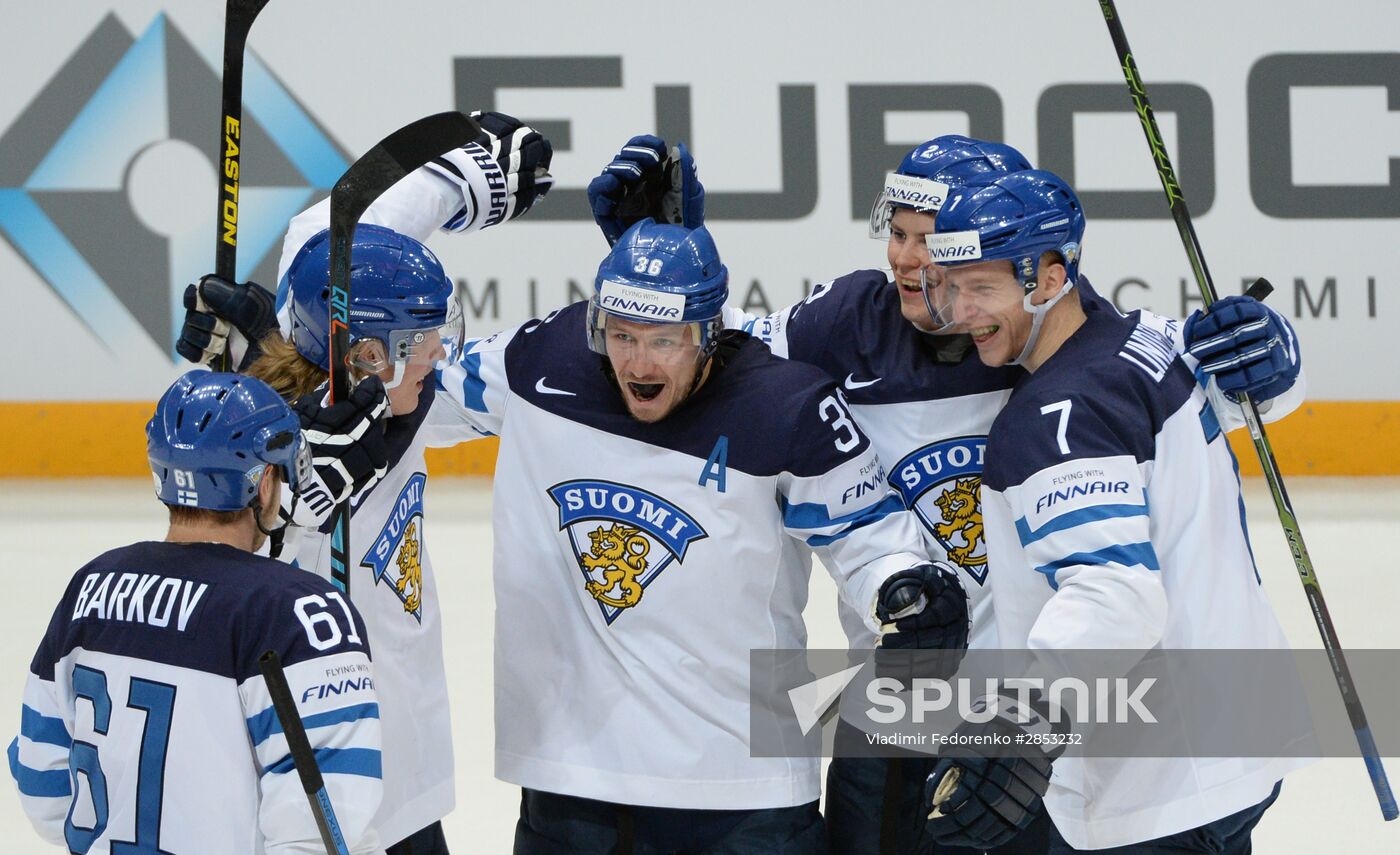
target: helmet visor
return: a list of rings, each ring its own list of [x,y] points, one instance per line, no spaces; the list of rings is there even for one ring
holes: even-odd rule
[[[890,237],[890,222],[897,207],[910,208],[927,213],[935,213],[947,198],[949,188],[946,184],[930,179],[890,172],[886,174],[885,182],[872,207],[868,225],[868,233],[871,238],[885,240]]]
[[[600,309],[595,315],[593,340],[598,343],[595,347],[615,365],[630,364],[653,364],[666,368],[675,368],[698,364],[703,351],[700,342],[704,334],[702,323],[650,323],[638,321]]]

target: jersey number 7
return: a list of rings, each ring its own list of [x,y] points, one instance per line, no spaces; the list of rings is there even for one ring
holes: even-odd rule
[[[1045,415],[1059,413],[1059,418],[1056,437],[1061,455],[1070,455],[1070,450],[1067,440],[1067,430],[1072,404],[1072,400],[1067,399],[1042,406],[1040,412]]]

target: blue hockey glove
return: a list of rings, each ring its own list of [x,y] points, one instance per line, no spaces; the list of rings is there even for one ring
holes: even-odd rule
[[[1229,296],[1216,301],[1208,312],[1196,311],[1185,322],[1183,333],[1187,349],[1199,362],[1203,371],[1215,379],[1220,390],[1232,399],[1245,392],[1261,403],[1287,392],[1296,379],[1300,368],[1300,357],[1294,332],[1290,324],[1280,315],[1253,298],[1245,296]]]
[[[483,132],[472,142],[461,148],[448,152],[429,162],[426,168],[457,185],[461,191],[463,206],[442,227],[450,231],[470,232],[496,225],[516,218],[527,212],[545,196],[553,186],[553,178],[549,171],[552,159],[552,145],[545,137],[516,118],[500,112],[471,113]]]
[[[183,298],[186,314],[176,345],[177,353],[191,362],[209,364],[229,348],[231,331],[236,330],[243,340],[235,340],[231,354],[242,369],[255,360],[258,354],[257,344],[269,333],[277,329],[273,295],[256,283],[234,283],[211,274],[201,278],[199,283],[188,285]]]
[[[966,650],[970,626],[967,597],[958,578],[956,568],[943,562],[935,562],[900,571],[887,579],[881,587],[877,601],[876,616],[883,628],[878,646],[885,649],[925,649]]]
[[[704,189],[699,180],[694,161],[683,143],[668,150],[664,141],[653,135],[641,135],[631,138],[597,178],[591,182],[587,191],[594,218],[610,245],[614,244],[631,224],[648,217],[659,223],[669,223],[694,228],[704,224]]]
[[[987,722],[964,722],[952,732],[957,739],[946,747],[925,784],[924,798],[930,809],[926,828],[930,836],[940,845],[972,847],[979,851],[1006,844],[1034,821],[1049,783],[1053,761],[1065,749],[1042,712],[1004,696],[992,696],[973,703],[972,712],[983,712],[995,703],[997,713]]]

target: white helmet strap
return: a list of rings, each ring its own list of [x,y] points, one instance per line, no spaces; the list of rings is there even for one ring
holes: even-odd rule
[[[1072,290],[1075,282],[1067,278],[1065,284],[1057,294],[1042,304],[1038,305],[1033,304],[1032,299],[1035,289],[1028,290],[1023,298],[1023,308],[1032,315],[1032,326],[1025,345],[1018,356],[1007,364],[1022,365],[1033,351],[1038,340],[1041,328],[1048,313],[1061,299]]]

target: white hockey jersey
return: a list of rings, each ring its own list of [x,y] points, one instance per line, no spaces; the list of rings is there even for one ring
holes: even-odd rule
[[[878,588],[891,574],[924,561],[915,522],[888,487],[883,469],[831,380],[812,367],[775,358],[762,344],[737,330],[726,333],[710,378],[667,419],[650,425],[633,419],[586,340],[586,303],[576,303],[546,317],[469,345],[458,365],[442,373],[439,403],[450,397],[455,410],[433,409],[432,430],[487,431],[502,437],[493,491],[497,777],[530,788],[628,804],[710,809],[764,808],[804,804],[819,798],[818,758],[756,758],[749,755],[749,658],[751,649],[801,649],[807,640],[802,618],[811,564],[802,543],[818,551],[851,608],[871,619]]]
[[[1096,311],[1041,368],[1020,382],[991,428],[983,477],[983,510],[993,583],[994,611],[1003,647],[1034,649],[1053,674],[1054,651],[1086,648],[1140,650],[1153,649],[1286,648],[1287,643],[1261,586],[1248,541],[1235,461],[1214,410],[1193,374],[1190,358],[1178,356],[1179,323],[1144,312]],[[1064,758],[1057,760],[1045,804],[1060,833],[1076,848],[1094,849],[1140,842],[1201,825],[1261,802],[1297,760],[1257,758]]]
[[[958,567],[972,617],[971,647],[995,647],[995,623],[990,617],[987,590],[987,558],[979,494],[987,431],[1023,370],[1014,367],[988,368],[972,353],[940,356],[937,349],[952,340],[921,333],[901,316],[896,289],[881,271],[863,270],[815,286],[807,299],[763,318],[745,318],[741,327],[767,343],[776,355],[817,366],[839,382],[855,416],[873,444],[905,506],[917,515],[927,554]],[[873,648],[876,639],[862,617],[842,605],[838,612],[852,649]]]
[[[839,381],[856,417],[888,469],[891,483],[918,517],[928,554],[957,566],[969,597],[972,620],[970,648],[994,648],[998,645],[988,586],[988,563],[980,491],[987,432],[1023,371],[1018,367],[987,368],[966,341],[963,353],[949,352],[954,337],[923,334],[902,317],[896,288],[881,271],[863,270],[815,286],[807,299],[765,317],[746,316],[734,309],[727,310],[726,324],[743,328],[770,345],[776,355],[817,366]],[[1205,376],[1200,378],[1227,431],[1244,424],[1237,405],[1227,400]],[[840,617],[852,648],[870,648],[875,640],[860,616],[841,606]],[[1304,386],[1301,376],[1292,388],[1273,403],[1265,420],[1281,417],[1302,402]],[[1083,277],[1076,287],[1085,312],[1117,312]]]
[[[353,500],[350,530],[350,596],[364,618],[376,655],[375,666],[383,734],[383,801],[375,825],[388,846],[447,816],[455,804],[451,724],[442,641],[442,611],[429,553],[426,517],[427,472],[424,456],[426,437],[420,426],[432,406],[435,389],[428,383],[415,413],[389,419],[385,424],[392,465],[382,480]],[[329,579],[331,538],[329,531],[291,527],[279,558]]]
[[[375,651],[383,727],[384,793],[376,827],[388,846],[445,817],[455,806],[454,760],[449,700],[442,642],[442,612],[430,552],[425,510],[427,473],[424,451],[430,443],[421,428],[435,397],[431,382],[427,383],[414,414],[392,417],[385,422],[391,464],[383,479],[353,501],[350,534],[351,596],[364,617]],[[372,205],[360,222],[384,225],[422,240],[445,223],[464,226],[468,219],[458,187],[424,168],[406,177]],[[291,220],[285,237],[279,271],[278,308],[284,334],[290,333],[285,272],[305,241],[329,225],[329,202],[324,200]],[[291,529],[281,558],[329,579],[331,538],[327,531]],[[440,443],[451,445],[466,439],[458,433]]]
[[[43,839],[77,852],[108,853],[120,841],[120,851],[198,852],[204,855],[323,852],[322,844],[257,663],[266,650],[278,651],[343,834],[353,853],[383,852],[371,822],[380,801],[379,711],[362,620],[336,591],[317,577],[225,545],[152,542],[116,549],[96,558],[73,576],[33,660],[24,696],[20,734],[8,747],[9,763],[25,811]]]

